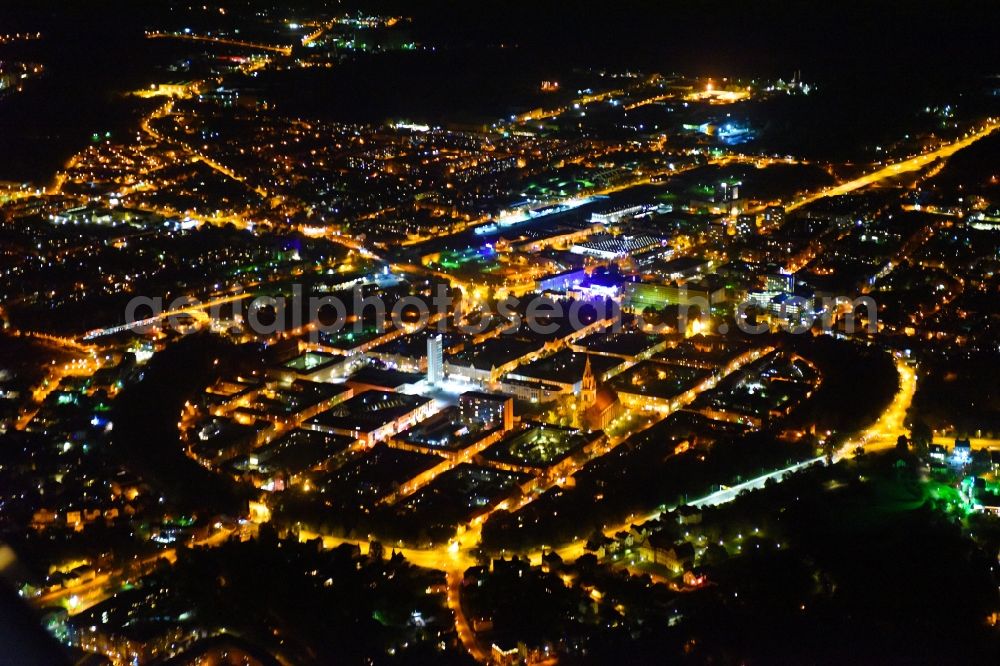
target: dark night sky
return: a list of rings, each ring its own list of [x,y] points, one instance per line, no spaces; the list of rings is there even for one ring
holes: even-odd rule
[[[691,73],[775,74],[797,67],[831,76],[839,74],[920,77],[922,72],[942,73],[956,69],[990,71],[1000,68],[1000,43],[995,37],[996,20],[1000,15],[998,2],[933,0],[820,2],[799,0],[721,1],[620,0],[601,2],[557,2],[550,0],[495,2],[457,2],[433,0],[423,3],[385,3],[439,18],[436,28],[443,35],[468,33],[471,38],[498,38],[531,46],[553,57],[660,67],[666,62]]]
[[[372,114],[372,121],[403,109],[420,95],[459,88],[466,81],[479,78],[479,102],[488,104],[505,94],[501,84],[490,88],[491,66],[498,79],[518,74],[559,73],[573,67],[638,68],[653,71],[719,76],[790,76],[799,69],[807,81],[820,83],[830,99],[848,106],[842,113],[856,116],[890,105],[903,109],[931,94],[969,88],[986,73],[1000,73],[1000,42],[995,35],[1000,3],[980,0],[882,2],[720,1],[617,0],[600,3],[547,0],[472,1],[438,0],[385,0],[338,3],[297,0],[280,3],[291,17],[296,7],[322,5],[338,13],[357,5],[413,16],[413,34],[421,43],[447,45],[457,53],[452,62],[443,56],[440,65],[419,63],[417,72],[397,71],[392,60],[374,63],[371,70],[345,68],[344,78],[332,81],[316,103],[341,116]],[[169,46],[142,40],[142,30],[163,25],[162,10],[170,3],[115,0],[8,0],[0,4],[0,32],[27,29],[44,31],[46,40],[15,50],[0,51],[0,57],[34,59],[45,62],[49,73],[23,93],[0,102],[0,178],[44,180],[94,132],[128,127],[133,109],[116,94],[145,84],[154,63],[169,61]],[[516,55],[497,59],[495,45],[515,46]],[[249,0],[218,2],[214,4],[247,5]],[[449,103],[446,98],[431,101],[430,108]],[[375,78],[387,80],[380,87],[372,84]]]

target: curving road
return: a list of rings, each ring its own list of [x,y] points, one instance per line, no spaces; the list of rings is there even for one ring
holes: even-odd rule
[[[999,127],[1000,123],[991,119],[983,129],[954,142],[942,146],[932,151],[898,162],[890,164],[857,178],[809,195],[787,207],[787,211],[791,211],[823,198],[846,194],[883,180],[891,178],[907,172],[920,170],[938,159],[945,159],[957,152],[988,136]]]

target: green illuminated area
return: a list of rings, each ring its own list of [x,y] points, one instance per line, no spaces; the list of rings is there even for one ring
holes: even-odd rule
[[[701,185],[692,187],[689,191],[692,195],[697,196],[706,197],[710,197],[714,195],[715,191],[714,187],[709,185]]]
[[[704,303],[709,303],[709,295],[696,287],[690,287],[670,284],[636,283],[628,286],[628,302],[631,307],[637,310],[642,310],[648,307],[661,308],[673,305],[683,305],[691,303],[692,299],[702,298]]]
[[[328,363],[332,360],[332,356],[325,354],[320,354],[308,352],[287,362],[284,366],[290,369],[302,372],[308,372],[316,368]]]
[[[335,348],[343,349],[357,347],[377,338],[385,334],[386,331],[374,326],[368,326],[360,330],[356,331],[346,326],[344,330],[332,333],[324,333],[320,336],[323,343]]]
[[[587,179],[582,177],[574,178],[565,178],[553,177],[538,183],[531,183],[523,191],[523,195],[542,198],[556,196],[569,196],[596,187],[596,183]]]
[[[901,640],[917,622],[955,638],[954,648],[965,653],[983,649],[993,637],[983,620],[995,610],[995,590],[989,592],[989,560],[995,557],[985,525],[972,522],[966,489],[972,486],[971,476],[960,482],[961,471],[937,470],[930,474],[914,455],[892,452],[867,455],[832,466],[818,466],[727,504],[695,510],[697,521],[683,525],[673,518],[650,526],[658,553],[654,561],[651,543],[617,541],[608,549],[608,557],[633,569],[668,578],[683,586],[703,578],[711,584],[689,592],[699,600],[682,622],[711,627],[706,638],[717,646],[731,646],[728,628],[739,625],[760,649],[786,636],[787,627],[821,625],[827,633],[798,637],[797,648],[809,654],[829,654],[834,636],[851,636],[852,644],[891,646],[900,660],[927,663],[938,661],[920,655],[922,648]],[[681,563],[670,559],[671,552],[684,553]],[[680,571],[695,573],[681,578]]]
[[[856,521],[874,522],[890,519],[894,516],[920,510],[930,510],[959,519],[967,517],[973,509],[966,485],[959,482],[959,476],[948,470],[936,470],[920,481],[905,477],[900,466],[896,475],[874,479],[863,478],[866,483],[870,483],[870,501],[863,507],[858,507]]]
[[[445,251],[440,254],[440,258],[437,263],[445,269],[454,271],[462,269],[477,268],[481,269],[491,265],[495,265],[496,256],[494,252],[477,248],[466,248],[468,249],[457,251]]]
[[[437,268],[465,279],[476,281],[485,281],[490,284],[499,284],[516,275],[522,268],[508,261],[508,257],[501,258],[490,246],[472,247],[463,250],[442,252],[436,260],[430,264],[430,268]]]

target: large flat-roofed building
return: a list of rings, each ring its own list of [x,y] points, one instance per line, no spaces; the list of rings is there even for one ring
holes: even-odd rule
[[[496,382],[499,378],[519,365],[537,356],[545,344],[540,341],[528,341],[506,336],[489,339],[450,358],[444,365],[448,375],[456,375],[481,384]]]
[[[636,216],[654,209],[655,211],[656,205],[637,204],[612,204],[598,209],[591,213],[590,220],[592,222],[606,225],[616,223],[626,218]]]
[[[534,403],[541,403],[553,401],[565,395],[565,390],[563,386],[549,382],[515,379],[510,374],[495,384],[495,389],[509,395],[518,400]]]
[[[411,447],[420,451],[440,454],[456,452],[479,438],[460,417],[458,407],[449,406],[393,437],[389,445],[405,449]]]
[[[288,383],[299,379],[315,382],[329,382],[342,377],[349,373],[353,363],[351,359],[343,356],[317,351],[307,351],[280,365],[274,367],[269,370],[269,375],[275,378]]]
[[[576,254],[591,256],[600,259],[611,260],[626,257],[650,249],[667,245],[667,239],[647,235],[635,236],[613,236],[606,234],[597,234],[586,242],[582,242],[572,246],[571,251]]]
[[[466,338],[457,333],[451,332],[436,332],[428,328],[402,336],[366,351],[365,355],[370,358],[386,364],[390,367],[409,372],[426,372],[428,368],[428,340],[436,335],[441,337],[443,354],[452,354],[462,350],[466,343]]]
[[[384,391],[366,391],[322,413],[306,422],[303,427],[328,433],[346,435],[361,441],[368,445],[383,441],[422,420],[428,417],[434,411],[434,401],[423,397]]]
[[[667,348],[670,339],[667,335],[645,333],[640,331],[625,331],[613,332],[600,332],[586,337],[571,344],[570,349],[595,356],[610,356],[619,358],[629,361],[643,360]]]
[[[347,385],[352,387],[358,393],[371,390],[393,392],[404,392],[423,380],[423,374],[366,366],[351,375],[346,381]]]
[[[563,349],[553,354],[523,365],[509,375],[509,379],[543,382],[560,386],[566,392],[578,392],[581,388],[581,383],[588,354],[575,352],[568,349]],[[595,373],[601,381],[606,380],[625,364],[620,358],[609,356],[594,356],[591,362]]]
[[[658,263],[653,266],[651,270],[654,274],[661,276],[664,280],[676,280],[688,278],[701,274],[707,273],[711,266],[711,262],[702,258],[685,256]]]
[[[568,292],[577,288],[589,277],[583,268],[579,269],[561,272],[544,278],[539,281],[539,290],[543,292],[549,291],[556,292]]]
[[[430,453],[453,461],[460,460],[468,460],[470,456],[501,439],[506,431],[498,427],[489,428],[478,422],[465,421],[459,415],[459,406],[449,406],[415,425],[390,438],[387,442],[391,447],[423,453]]]
[[[459,416],[463,422],[473,424],[481,424],[486,427],[499,427],[505,430],[511,430],[514,426],[514,413],[513,398],[509,395],[471,391],[462,394],[459,398]]]

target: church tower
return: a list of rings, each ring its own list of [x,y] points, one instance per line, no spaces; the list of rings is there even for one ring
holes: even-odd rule
[[[589,407],[595,403],[597,396],[597,386],[596,379],[593,373],[589,353],[586,360],[581,386],[581,390],[579,398],[580,408],[585,409]]]

